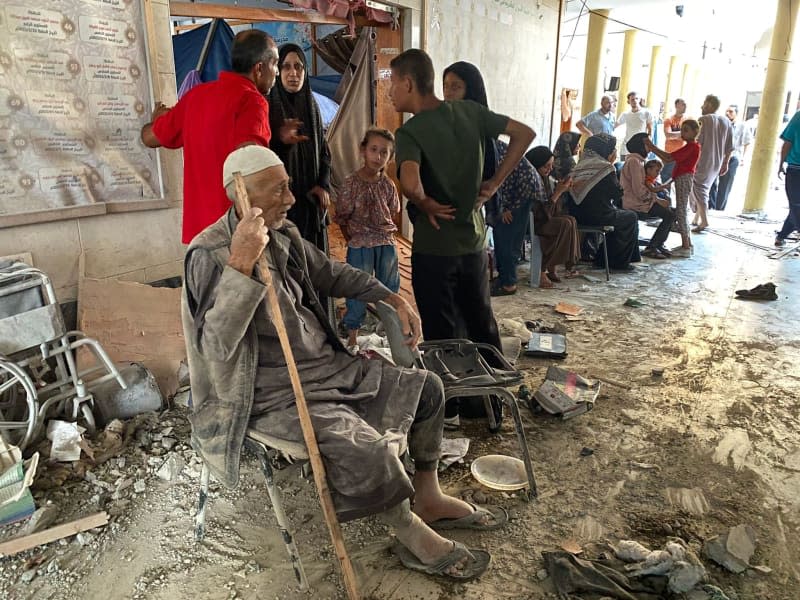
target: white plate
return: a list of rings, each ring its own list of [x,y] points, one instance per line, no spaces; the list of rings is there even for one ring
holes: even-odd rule
[[[475,459],[471,465],[471,472],[477,481],[489,488],[504,491],[511,491],[521,489],[529,485],[523,461],[513,457],[502,455],[487,455]]]

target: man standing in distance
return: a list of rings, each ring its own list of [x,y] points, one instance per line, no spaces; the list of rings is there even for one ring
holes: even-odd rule
[[[498,188],[519,162],[535,135],[529,127],[471,101],[444,102],[434,95],[434,70],[430,57],[421,50],[410,49],[391,60],[391,80],[390,97],[396,111],[415,115],[396,131],[396,160],[401,190],[415,210],[412,252],[412,284],[426,340],[454,338],[461,323],[466,329],[467,337],[473,341],[491,344],[501,351],[499,334],[491,306],[485,222],[481,210],[482,205],[496,193]],[[485,138],[496,137],[504,133],[511,137],[507,154],[490,179],[482,182]]]
[[[651,114],[648,110],[641,107],[638,95],[635,91],[630,91],[627,96],[627,101],[631,110],[620,115],[617,120],[616,127],[625,126],[625,133],[622,146],[621,157],[622,162],[624,162],[628,152],[626,147],[627,143],[635,134],[645,132],[649,138],[652,134],[653,119]]]
[[[604,95],[601,99],[601,108],[589,113],[576,123],[577,129],[584,135],[588,137],[602,133],[613,135],[615,127],[615,116],[612,110],[613,103],[611,97]]]
[[[237,147],[247,144],[256,144],[268,147],[271,136],[268,115],[268,105],[264,96],[273,86],[277,72],[277,48],[271,37],[260,30],[247,30],[236,35],[231,48],[232,71],[221,72],[218,80],[198,85],[190,91],[171,109],[158,102],[153,113],[153,121],[142,128],[141,141],[148,147],[184,148],[184,170],[182,243],[188,244],[194,236],[221,217],[230,207],[222,182],[222,166],[227,156]],[[296,139],[296,124],[290,124],[280,132],[281,138]]]
[[[726,110],[725,116],[731,121],[733,140],[733,150],[728,165],[728,171],[713,184],[709,196],[709,208],[721,211],[725,210],[729,194],[738,168],[744,161],[747,149],[752,141],[752,135],[750,129],[744,122],[737,118],[737,108],[731,104]]]
[[[695,213],[692,232],[700,233],[708,227],[707,212],[710,188],[716,178],[724,176],[728,169],[728,164],[733,148],[733,138],[731,125],[728,119],[720,115],[715,114],[721,104],[718,97],[714,95],[707,95],[701,108],[702,115],[698,120],[701,127],[697,141],[701,146],[701,152],[700,157],[693,180],[691,199]]]

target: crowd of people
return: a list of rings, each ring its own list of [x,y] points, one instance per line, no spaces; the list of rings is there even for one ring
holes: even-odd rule
[[[697,208],[695,232],[707,226],[704,210],[715,175],[725,175],[733,144],[730,127],[714,115],[720,102],[707,96],[700,122],[678,118],[681,146],[660,150],[649,139],[652,122],[633,93],[628,96],[633,116],[615,122],[608,98],[578,126],[588,139],[570,131],[561,135],[552,150],[543,144],[530,148],[536,135],[530,127],[489,109],[484,79],[476,66],[460,61],[442,73],[445,101],[434,95],[435,71],[430,57],[421,50],[406,50],[391,61],[390,99],[396,111],[413,115],[395,132],[371,127],[358,146],[363,161],[333,201],[329,181],[331,162],[310,88],[304,51],[291,43],[278,48],[268,34],[251,29],[236,36],[232,48],[232,71],[190,91],[172,109],[159,105],[141,135],[145,145],[184,149],[184,240],[187,244],[182,314],[192,389],[192,443],[215,477],[228,487],[238,484],[240,451],[248,427],[288,441],[303,441],[294,394],[271,308],[265,306],[266,289],[256,264],[265,255],[340,519],[377,514],[397,533],[397,557],[409,569],[460,580],[475,578],[488,569],[490,553],[449,540],[436,531],[460,528],[491,531],[509,520],[503,508],[470,504],[441,492],[436,474],[445,420],[459,416],[458,402],[445,403],[442,381],[433,373],[399,368],[349,352],[337,335],[326,306],[327,298],[347,298],[347,345],[353,346],[364,317],[364,304],[385,301],[396,310],[410,346],[420,339],[466,338],[502,349],[490,296],[516,293],[516,267],[531,212],[543,252],[541,287],[574,275],[581,253],[579,225],[612,225],[605,242],[610,268],[628,270],[640,259],[638,219],[662,219],[643,255],[658,259],[672,254],[664,245],[673,223],[681,233],[684,251],[692,252],[686,207],[693,201]],[[412,245],[412,284],[419,315],[401,295],[394,235],[401,197],[386,169],[392,158],[414,230]],[[327,227],[330,213],[348,241],[347,264],[332,260],[327,253]],[[652,151],[672,170],[678,200],[674,209],[658,175],[663,163],[646,160]],[[794,138],[786,137],[787,189],[800,170]],[[617,140],[612,134],[616,122],[627,124],[624,162],[617,176]],[[234,206],[236,173],[242,176],[252,207],[248,213]],[[487,244],[489,226],[493,232],[499,279],[491,286]],[[407,475],[400,455],[406,450],[415,463],[415,475]],[[800,126],[795,118],[787,129],[795,137]]]

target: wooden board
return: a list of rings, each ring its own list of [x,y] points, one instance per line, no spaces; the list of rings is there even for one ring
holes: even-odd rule
[[[181,289],[157,288],[142,284],[111,279],[103,280],[82,278],[79,285],[78,314],[79,327],[85,334],[98,340],[114,362],[139,362],[152,371],[165,397],[171,396],[177,390],[177,370],[186,353],[180,311]]]
[[[0,557],[8,556],[82,532],[98,527],[106,525],[109,519],[107,512],[101,512],[77,520],[25,536],[0,543]]]

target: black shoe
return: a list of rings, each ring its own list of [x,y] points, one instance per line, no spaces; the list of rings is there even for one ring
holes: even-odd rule
[[[665,259],[668,258],[657,249],[652,247],[647,247],[641,254],[646,257],[656,259]]]
[[[498,283],[497,285],[493,285],[491,289],[490,293],[492,297],[514,295],[517,290],[516,285],[513,290],[508,290]]]
[[[658,249],[659,252],[663,255],[668,258],[672,257],[672,251],[668,249],[663,245],[661,245]]]
[[[760,284],[749,290],[745,289],[735,291],[737,296],[744,299],[767,300],[778,300],[775,283],[769,282],[765,284]]]

